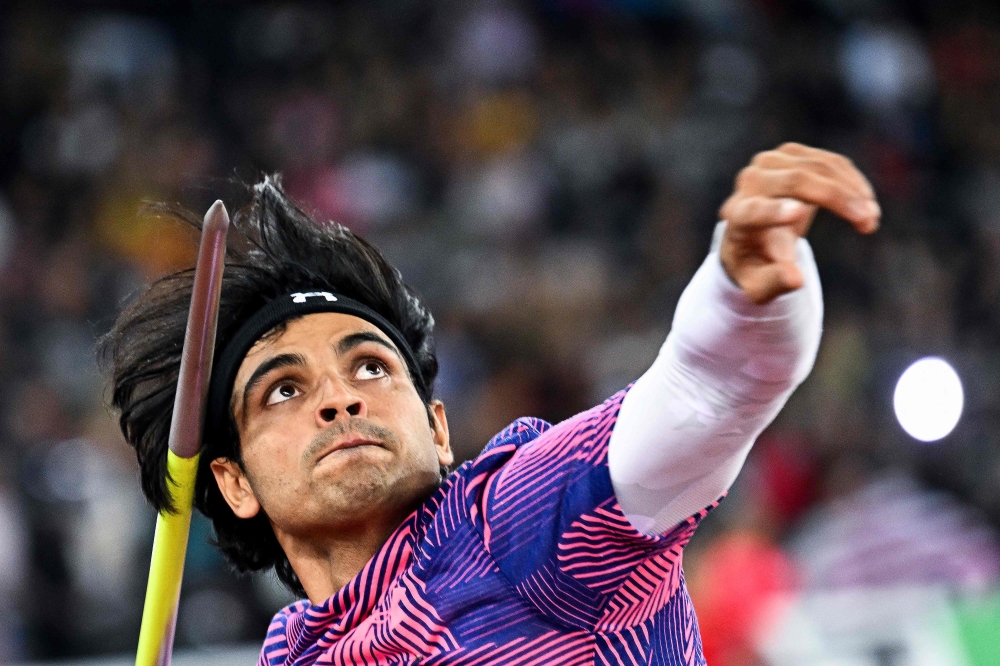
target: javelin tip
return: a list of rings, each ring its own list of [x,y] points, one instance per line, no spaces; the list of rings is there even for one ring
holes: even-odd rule
[[[230,220],[227,209],[221,199],[215,201],[209,208],[205,215],[203,227],[205,231],[217,232],[227,228],[229,224]]]

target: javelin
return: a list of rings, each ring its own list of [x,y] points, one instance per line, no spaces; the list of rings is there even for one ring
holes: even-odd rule
[[[189,315],[185,336],[168,440],[167,465],[167,481],[174,512],[162,510],[158,514],[135,666],[165,666],[169,664],[194,497],[194,489],[202,437],[207,396],[213,359],[229,217],[222,200],[217,200],[205,214],[195,270]]]

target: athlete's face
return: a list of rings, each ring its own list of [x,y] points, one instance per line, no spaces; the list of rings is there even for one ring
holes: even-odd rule
[[[291,321],[283,332],[258,342],[244,358],[235,381],[231,405],[240,438],[244,469],[222,458],[211,463],[223,495],[238,517],[251,518],[263,508],[286,550],[290,539],[307,541],[340,538],[375,525],[393,527],[438,487],[441,467],[452,463],[444,406],[437,400],[427,407],[413,385],[404,362],[393,343],[377,327],[357,317],[336,313],[317,313]]]

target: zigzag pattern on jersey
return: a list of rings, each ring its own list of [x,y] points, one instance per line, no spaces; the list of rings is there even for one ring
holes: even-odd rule
[[[668,604],[651,618],[642,623],[621,631],[607,632],[600,631],[595,633],[597,639],[593,663],[602,666],[617,666],[636,664],[645,664],[649,666],[705,666],[705,658],[702,653],[697,621],[686,591],[681,587],[680,592],[673,597]]]
[[[495,541],[499,550],[494,553],[494,559],[501,559],[508,553],[522,548],[536,538],[538,529],[544,529],[564,512],[560,510],[552,511],[553,506],[563,510],[561,501],[567,488],[591,473],[602,463],[610,434],[616,420],[623,392],[603,404],[550,428],[539,430],[522,418],[514,423],[524,428],[516,433],[526,435],[535,430],[536,440],[518,449],[511,459],[491,478],[484,497],[484,509],[489,517],[484,532],[485,546],[492,551]],[[552,474],[552,460],[560,460],[561,474]]]
[[[572,523],[570,530],[563,533],[557,545],[557,559],[560,571],[571,576],[590,588],[604,594],[614,593],[629,576],[635,568],[659,548],[660,540],[636,532],[620,511],[614,511],[615,501],[610,498],[590,512],[582,515]]]
[[[717,505],[718,501],[665,535],[649,536],[635,530],[616,501],[607,468],[607,445],[625,392],[621,392],[598,406],[550,429],[529,444],[519,448],[499,472],[484,482],[484,541],[494,560],[520,593],[545,615],[573,628],[620,632],[648,621],[668,603],[680,587],[681,553],[701,519]],[[552,460],[561,460],[559,475],[551,474]],[[590,492],[567,492],[586,487]],[[531,428],[534,424],[514,422]]]
[[[614,498],[610,498],[592,512],[583,515],[573,523],[571,530],[563,534],[557,546],[560,572],[571,576],[590,588],[610,596],[595,627],[600,631],[621,631],[645,622],[662,609],[682,587],[682,553],[701,520],[720,503],[721,499],[692,516],[665,536],[650,536],[639,533],[622,513]]]
[[[317,659],[315,663],[331,663],[337,665],[404,663],[415,655],[433,656],[442,653],[459,650],[459,644],[433,607],[425,598],[425,584],[409,570],[403,572],[391,587],[383,600],[376,606],[371,615],[334,644]]]
[[[293,604],[279,612],[272,621],[267,633],[259,666],[274,666],[323,662],[362,664],[381,662],[359,660],[361,656],[350,653],[357,648],[356,641],[344,641],[344,637],[365,623],[371,625],[357,634],[370,637],[364,648],[372,655],[390,655],[399,652],[400,647],[396,639],[379,630],[374,618],[379,621],[400,620],[412,636],[426,636],[435,644],[448,638],[437,631],[433,610],[421,602],[421,595],[412,582],[408,586],[400,579],[413,558],[414,543],[418,542],[435,503],[439,504],[450,488],[455,477],[449,477],[428,503],[405,520],[357,576],[324,603],[313,606],[304,600]],[[393,611],[401,615],[392,618],[386,611],[387,603],[395,603]],[[397,596],[387,594],[391,589]]]
[[[475,462],[462,465],[422,507],[407,519],[356,577],[323,605],[297,602],[277,614],[268,631],[259,666],[458,664],[473,666],[538,666],[664,664],[691,666],[703,664],[697,627],[680,571],[681,549],[710,507],[664,537],[646,537],[632,528],[615,501],[606,462],[607,444],[624,392],[595,409],[554,427],[537,419],[519,419],[494,438]],[[597,543],[604,548],[599,567]]]
[[[594,664],[604,666],[616,666],[636,664],[645,664],[649,666],[706,666],[701,646],[700,636],[692,604],[683,585],[683,576],[681,573],[681,587],[667,605],[649,619],[640,624],[618,631],[600,631],[595,634],[597,639]]]
[[[566,632],[552,630],[532,638],[520,637],[502,645],[486,645],[473,649],[463,649],[456,653],[443,653],[419,663],[424,666],[593,666],[596,643],[594,635],[584,632]]]
[[[604,666],[618,666],[622,664],[649,664],[650,653],[651,621],[625,630],[621,632],[596,634],[595,664],[600,664]]]
[[[670,603],[657,618],[657,623],[660,629],[653,632],[652,649],[653,659],[649,662],[650,666],[705,666],[706,662],[703,655],[699,631],[694,610],[686,589],[682,587],[674,602]]]

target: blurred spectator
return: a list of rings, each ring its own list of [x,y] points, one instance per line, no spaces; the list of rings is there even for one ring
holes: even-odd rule
[[[9,662],[23,655],[25,650],[25,630],[21,596],[26,592],[25,587],[28,569],[28,536],[25,520],[21,510],[19,498],[11,492],[7,486],[0,483],[0,661]]]
[[[890,476],[875,480],[817,510],[799,529],[791,543],[791,552],[801,567],[805,588],[812,589],[938,585],[973,593],[984,593],[1000,583],[1000,539],[980,518],[945,494],[927,492],[905,477]]]
[[[704,654],[707,662],[724,666],[755,663],[758,637],[767,634],[780,619],[783,606],[797,587],[795,567],[786,554],[775,544],[752,534],[735,531],[715,541],[702,555],[691,583],[691,592],[703,637]]]
[[[868,173],[884,207],[884,227],[874,238],[859,240],[823,214],[811,232],[826,291],[826,332],[815,370],[756,448],[729,500],[703,525],[685,557],[710,663],[892,663],[895,640],[947,664],[967,643],[969,660],[1000,639],[996,621],[1000,471],[1000,17],[991,4],[902,3],[897,1],[570,0],[420,3],[391,1],[181,7],[120,3],[110,12],[89,4],[7,3],[0,8],[0,386],[7,398],[0,409],[0,660],[53,658],[134,649],[154,520],[139,496],[134,459],[105,411],[91,348],[119,310],[144,282],[191,263],[196,239],[184,226],[141,212],[145,201],[179,201],[198,211],[220,195],[232,206],[244,201],[231,180],[279,170],[289,190],[320,219],[343,222],[378,244],[431,305],[438,322],[440,384],[459,458],[472,458],[495,431],[522,414],[558,421],[626,386],[656,357],[681,290],[705,254],[718,209],[737,170],[757,151],[792,139],[844,152]],[[260,639],[272,612],[288,600],[270,575],[235,578],[210,545],[210,526],[194,519],[177,634],[179,646]],[[912,443],[895,425],[889,404],[892,385],[905,363],[929,352],[954,358],[967,386],[967,414],[951,436],[934,445]],[[848,634],[867,647],[837,652]],[[936,616],[951,633],[925,630]]]

